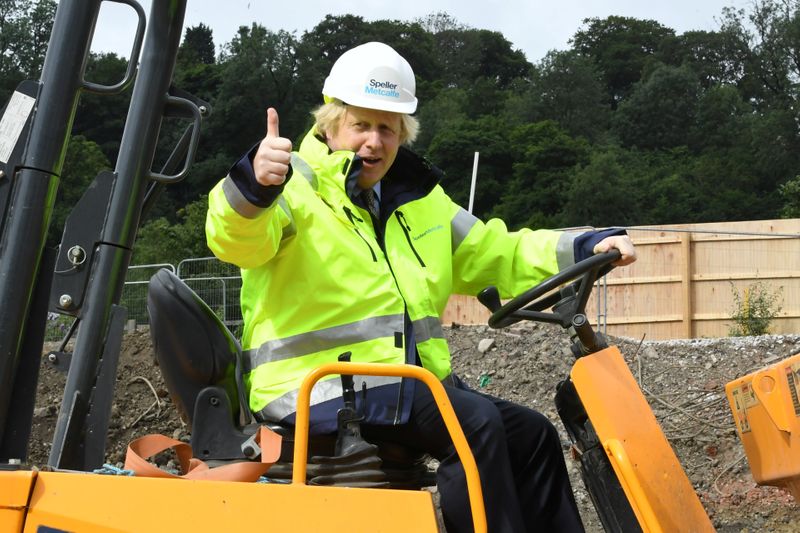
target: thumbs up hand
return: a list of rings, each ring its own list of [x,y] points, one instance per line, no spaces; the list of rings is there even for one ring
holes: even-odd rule
[[[253,167],[256,179],[259,184],[267,186],[272,185],[281,185],[285,180],[288,172],[291,157],[292,145],[290,140],[279,136],[279,119],[277,111],[271,107],[267,111],[267,134],[260,144],[253,161]]]

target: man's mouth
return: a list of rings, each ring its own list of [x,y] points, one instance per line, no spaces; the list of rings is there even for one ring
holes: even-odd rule
[[[373,165],[378,164],[381,160],[381,158],[371,158],[365,157],[361,159],[363,160],[363,162],[368,165]]]

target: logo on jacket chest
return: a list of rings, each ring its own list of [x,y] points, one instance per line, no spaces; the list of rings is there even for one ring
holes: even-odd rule
[[[413,240],[416,241],[425,237],[432,233],[439,231],[444,230],[444,226],[440,224],[427,229],[418,235],[412,237]]]

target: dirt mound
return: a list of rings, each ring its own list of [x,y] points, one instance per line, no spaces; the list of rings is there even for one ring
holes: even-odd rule
[[[753,482],[723,390],[726,382],[800,351],[800,336],[765,336],[746,338],[705,339],[688,341],[648,342],[626,339],[611,339],[623,353],[718,531],[797,531],[800,526],[800,508],[788,494],[777,489],[758,486]],[[454,369],[473,387],[533,407],[555,421],[559,420],[553,404],[554,386],[568,374],[572,359],[566,335],[556,327],[528,324],[500,331],[482,327],[455,326],[445,329],[453,352]],[[107,451],[107,462],[121,464],[127,442],[147,433],[159,433],[188,441],[189,434],[174,410],[155,362],[147,332],[126,335],[120,359]],[[63,395],[64,377],[46,363],[42,369],[29,458],[32,464],[46,464],[57,413]],[[568,460],[577,498],[588,532],[603,531],[578,474],[577,464]],[[567,453],[567,436],[562,433]]]

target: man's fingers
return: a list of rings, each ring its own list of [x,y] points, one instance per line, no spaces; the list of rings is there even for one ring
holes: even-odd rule
[[[636,252],[633,244],[629,237],[625,236],[612,236],[603,240],[594,246],[593,253],[595,254],[608,252],[612,248],[619,250],[621,255],[620,259],[611,264],[617,266],[623,266],[633,263],[636,259]]]
[[[267,130],[266,137],[271,138],[280,137],[279,130],[279,117],[277,111],[273,108],[268,108],[267,113]]]
[[[267,132],[259,147],[253,162],[253,167],[256,179],[261,185],[279,185],[284,182],[288,171],[291,159],[292,144],[290,140],[279,136],[279,119],[278,112],[270,106],[267,110]]]
[[[291,162],[291,154],[292,146],[291,142],[287,139],[279,137],[276,138],[266,137],[261,143],[253,161],[253,168],[256,180],[263,185],[278,185],[284,182]]]

